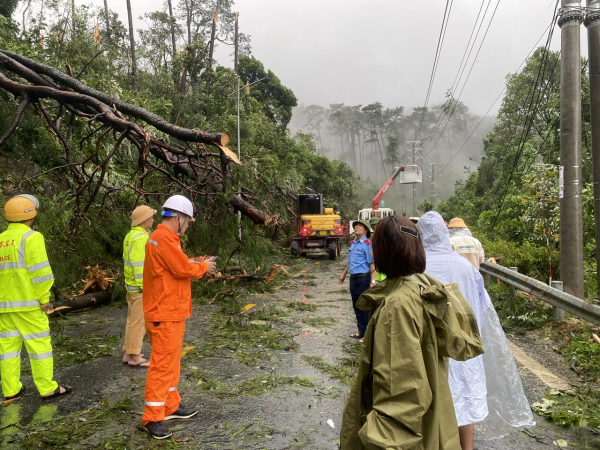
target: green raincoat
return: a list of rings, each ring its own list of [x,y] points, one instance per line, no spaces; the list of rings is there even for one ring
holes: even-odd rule
[[[456,419],[448,381],[448,356],[460,362],[484,353],[474,314],[455,283],[445,285],[424,274],[385,280],[370,289],[360,297],[357,307],[373,314],[365,335],[360,365],[344,410],[340,442],[342,450],[384,449],[389,450],[461,450]]]

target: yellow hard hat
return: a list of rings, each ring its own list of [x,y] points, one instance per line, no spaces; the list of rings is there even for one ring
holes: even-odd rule
[[[19,222],[28,220],[37,217],[37,209],[39,204],[36,198],[28,195],[19,195],[10,199],[4,206],[4,216],[7,221],[12,222]]]
[[[468,228],[466,224],[463,219],[456,217],[452,219],[451,220],[447,227],[450,228]]]
[[[136,226],[142,223],[153,216],[157,211],[145,205],[140,205],[134,209],[131,215],[132,221],[131,225]]]

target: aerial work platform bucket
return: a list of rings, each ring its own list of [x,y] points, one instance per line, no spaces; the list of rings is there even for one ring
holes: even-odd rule
[[[416,165],[408,165],[404,167],[404,171],[400,172],[399,177],[399,184],[409,184],[422,183],[422,172],[420,168]]]

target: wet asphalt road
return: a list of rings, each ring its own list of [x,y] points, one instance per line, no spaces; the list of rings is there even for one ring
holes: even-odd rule
[[[67,414],[98,408],[98,400],[105,399],[112,403],[124,398],[133,400],[134,410],[78,442],[74,442],[67,448],[105,448],[110,437],[110,448],[278,449],[338,449],[342,412],[349,387],[306,363],[302,356],[319,356],[330,365],[339,364],[339,358],[348,357],[347,349],[359,344],[348,337],[356,328],[348,291],[339,291],[337,279],[344,266],[344,261],[328,261],[325,256],[312,256],[306,259],[297,260],[286,287],[271,294],[254,295],[245,299],[245,303],[256,303],[256,308],[273,305],[279,308],[292,301],[306,301],[318,307],[315,311],[293,311],[275,323],[278,329],[292,335],[297,347],[294,351],[274,350],[254,365],[242,364],[225,353],[189,363],[184,356],[179,390],[185,404],[197,406],[201,414],[189,420],[169,422],[178,441],[174,447],[165,447],[165,442],[150,441],[139,428],[142,408],[145,370],[131,368],[122,364],[120,347],[115,345],[114,355],[70,367],[56,368],[55,373],[57,381],[73,386],[73,394],[49,405],[40,401],[29,375],[22,376],[28,391],[22,399],[0,409],[0,433],[3,450],[21,448],[18,435],[11,437],[19,428],[8,426],[13,423],[28,429],[37,423],[52,423]],[[296,384],[279,386],[260,396],[237,396],[219,397],[199,388],[193,372],[199,370],[213,375],[227,388],[258,376],[277,375],[309,378],[313,385],[305,386]],[[537,416],[538,425],[525,433],[519,432],[498,441],[476,442],[475,449],[515,449],[532,450],[554,448],[553,440],[563,439],[572,444],[578,437],[578,432],[558,427]],[[103,307],[98,309],[68,316],[71,326],[65,329],[74,335],[95,334],[121,335],[126,317],[126,308]],[[208,318],[219,306],[214,305],[194,306],[193,317],[188,320],[184,346],[200,345],[211,338]],[[531,373],[520,367],[523,383],[530,402],[539,401],[546,387]],[[330,325],[311,325],[309,318],[332,318]],[[554,361],[555,370],[569,370],[559,361]],[[143,351],[148,355],[151,348],[145,343]],[[93,321],[106,318],[106,323]]]

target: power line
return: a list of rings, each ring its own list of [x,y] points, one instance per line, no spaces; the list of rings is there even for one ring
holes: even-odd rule
[[[533,103],[542,71],[544,76],[549,54],[549,49],[552,38],[554,27],[551,27],[545,47],[545,51],[543,57],[543,64],[541,64],[537,74],[536,81],[532,89],[532,96],[528,110],[529,112],[526,118],[524,127],[521,134],[520,143],[508,178],[506,182],[506,187],[499,203],[497,211],[491,226],[493,230],[501,212],[504,201],[508,192],[513,175],[517,167],[527,138],[533,124],[534,118],[542,98],[548,88],[559,58],[557,57],[548,81],[543,91],[539,93],[537,102],[532,110]],[[554,13],[552,25],[556,22],[559,0],[557,0]]]
[[[418,130],[415,133],[415,140],[419,140],[418,137],[420,136],[425,114],[429,101],[434,80],[442,49],[448,22],[453,2],[453,0],[446,0],[446,5],[437,45],[436,51],[428,88]]]
[[[458,98],[452,100],[454,105],[444,127],[441,132],[439,136],[434,143],[434,149],[441,136],[442,136],[454,113],[456,106],[457,105],[469,79],[474,66],[477,60],[477,56],[478,56],[492,23],[501,0],[498,1],[494,10],[483,37],[468,74],[466,79],[460,92]]]
[[[445,171],[451,163],[461,151],[479,127],[488,116],[489,113],[495,105],[505,92],[507,88],[506,85],[503,89],[499,94],[473,130],[459,149],[446,165],[442,168],[441,172]],[[524,64],[526,63],[530,56],[535,50],[542,39],[546,34],[550,27],[552,27],[554,23],[554,17],[552,23],[545,29],[540,37],[523,61],[517,69],[515,73],[519,71]]]
[[[451,87],[451,91],[453,91],[458,79],[464,62],[466,64],[465,58],[469,50],[470,44],[472,49],[479,33],[479,30],[481,27],[481,23],[472,45],[471,44],[471,40],[479,22],[479,18],[484,5],[486,0],[482,0],[480,8],[474,24],[462,58],[458,68],[456,76]],[[439,119],[435,126],[433,131],[423,141],[429,140],[429,137],[434,136],[440,125],[445,115],[442,110],[442,112]],[[487,7],[485,12],[481,22],[482,24],[487,12]],[[437,153],[437,147],[431,147],[436,148],[436,152],[439,161],[439,153]],[[492,0],[488,0],[488,8],[491,1]],[[428,154],[432,151],[430,150]]]

